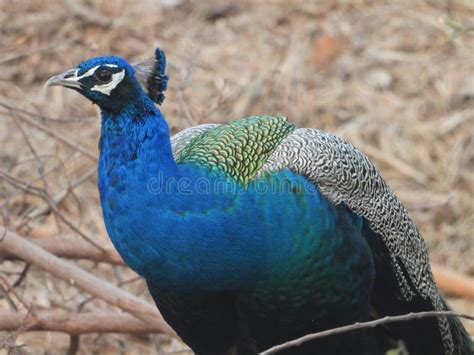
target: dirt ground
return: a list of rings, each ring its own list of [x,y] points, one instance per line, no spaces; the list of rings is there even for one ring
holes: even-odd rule
[[[224,122],[249,114],[283,114],[299,126],[319,128],[340,134],[367,153],[411,213],[426,241],[432,261],[474,278],[474,4],[473,0],[327,1],[208,1],[175,0],[113,1],[102,0],[26,1],[0,0],[0,170],[32,186],[37,186],[56,198],[60,211],[80,231],[105,247],[111,247],[101,218],[94,170],[99,128],[98,109],[71,90],[43,88],[48,78],[92,56],[111,54],[125,57],[132,62],[150,58],[158,45],[166,52],[169,64],[170,86],[162,109],[173,132],[203,122]],[[104,303],[34,267],[29,268],[14,292],[16,305],[5,294],[5,284],[17,281],[25,265],[17,260],[0,263],[0,309],[33,307],[92,311],[112,308]],[[0,211],[5,225],[32,239],[66,235],[81,240],[77,233],[46,208],[44,199],[0,179]],[[185,345],[164,336],[100,335],[81,335],[78,354],[186,353]],[[54,354],[69,351],[70,336],[50,332],[0,333],[1,351],[22,354]],[[127,268],[81,260],[75,264],[136,294],[149,299],[144,283]],[[457,311],[474,314],[474,301],[449,296],[450,305]],[[474,322],[465,322],[470,332],[474,335]]]

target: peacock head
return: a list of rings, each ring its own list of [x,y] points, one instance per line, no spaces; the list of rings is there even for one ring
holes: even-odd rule
[[[146,92],[152,101],[161,105],[164,99],[164,92],[167,88],[168,77],[165,73],[166,59],[162,50],[157,48],[155,52],[155,59],[131,65],[125,59],[113,56],[108,56],[92,58],[80,63],[77,67],[52,77],[46,82],[46,86],[64,86],[77,91],[104,110],[117,112],[131,100],[135,99]]]

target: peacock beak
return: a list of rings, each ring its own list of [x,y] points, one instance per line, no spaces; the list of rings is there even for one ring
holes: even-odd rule
[[[79,81],[80,77],[76,76],[78,71],[75,67],[74,69],[70,69],[62,73],[49,78],[45,84],[45,86],[61,86],[73,88],[81,88],[81,84]]]

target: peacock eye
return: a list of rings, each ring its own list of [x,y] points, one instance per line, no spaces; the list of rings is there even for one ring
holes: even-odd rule
[[[100,82],[105,83],[110,81],[112,77],[112,74],[108,69],[102,68],[95,72],[94,77]]]

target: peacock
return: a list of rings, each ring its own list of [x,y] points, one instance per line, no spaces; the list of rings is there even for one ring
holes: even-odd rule
[[[100,107],[101,124],[98,186],[105,225],[111,240],[124,261],[146,280],[149,291],[165,319],[196,354],[219,354],[250,355],[306,334],[389,315],[432,310],[449,310],[434,282],[424,241],[403,205],[383,179],[371,161],[357,148],[335,135],[314,129],[296,127],[284,116],[252,116],[237,119],[227,124],[205,124],[187,129],[172,137],[165,119],[157,104],[162,104],[168,81],[165,54],[157,47],[154,60],[132,65],[120,57],[106,56],[88,59],[72,69],[48,79],[47,86],[60,85],[76,91]],[[452,317],[432,317],[328,337],[287,349],[281,354],[383,354],[397,341],[402,340],[410,354],[472,354],[472,342],[459,320]]]

